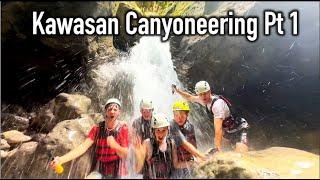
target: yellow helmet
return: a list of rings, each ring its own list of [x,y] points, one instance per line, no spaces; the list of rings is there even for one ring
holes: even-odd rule
[[[188,103],[184,101],[176,101],[173,105],[173,111],[177,111],[181,110],[186,111],[190,111],[190,109]]]

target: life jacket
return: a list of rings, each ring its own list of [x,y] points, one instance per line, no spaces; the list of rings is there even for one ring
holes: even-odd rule
[[[144,120],[141,116],[136,123],[138,124],[136,124],[137,128],[136,126],[139,136],[141,137],[141,141],[142,141],[148,138],[151,138],[153,133],[152,134],[151,124],[151,120],[148,121]]]
[[[173,164],[172,155],[172,147],[171,138],[168,137],[166,140],[167,145],[167,149],[165,152],[161,152],[155,139],[154,138],[150,138],[150,142],[152,146],[152,155],[150,159],[145,161],[143,171],[143,179],[156,179],[160,178],[165,179],[169,179],[172,173]]]
[[[215,95],[213,99],[209,108],[209,110],[206,105],[206,110],[209,118],[212,119],[214,118],[214,115],[212,111],[212,108],[214,104],[218,99],[222,99],[227,105],[229,108],[230,112],[230,116],[224,119],[222,123],[222,127],[226,132],[231,133],[232,133],[239,130],[239,127],[245,127],[243,126],[239,126],[243,123],[244,123],[242,119],[244,118],[234,118],[232,115],[232,108],[233,108],[231,103],[228,99],[221,95]],[[245,122],[246,124],[246,121]]]
[[[98,170],[102,174],[107,177],[116,178],[119,176],[119,172],[120,158],[116,153],[116,149],[111,149],[110,147],[105,145],[107,140],[108,135],[109,136],[113,136],[115,140],[116,139],[122,126],[118,123],[115,129],[110,131],[111,132],[106,132],[105,127],[105,123],[104,121],[99,123],[99,130],[96,135],[95,139],[95,143],[93,151],[94,151],[92,165],[91,167],[91,171]],[[103,158],[102,157],[106,160],[100,162],[99,158]]]
[[[196,149],[197,147],[196,142],[196,138],[194,133],[194,129],[190,122],[186,121],[185,125],[183,127],[179,127],[181,132],[185,136],[187,141],[192,144]],[[189,152],[181,145],[182,146],[177,146],[177,152],[178,160],[181,161],[187,161],[194,160],[193,155]]]

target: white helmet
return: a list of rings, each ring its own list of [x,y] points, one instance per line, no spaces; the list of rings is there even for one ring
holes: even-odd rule
[[[111,98],[109,99],[108,100],[105,105],[104,107],[106,108],[107,106],[108,105],[112,103],[114,103],[118,104],[121,109],[121,102],[116,98]]]
[[[140,109],[153,109],[154,107],[153,108],[153,104],[152,100],[148,99],[142,99],[140,103]]]
[[[195,90],[196,94],[198,94],[209,91],[210,90],[210,86],[208,82],[204,81],[200,81],[198,82],[197,82],[195,86]]]
[[[160,113],[153,115],[153,117],[151,123],[152,128],[160,128],[170,126],[170,124],[167,117],[163,114],[161,113]]]

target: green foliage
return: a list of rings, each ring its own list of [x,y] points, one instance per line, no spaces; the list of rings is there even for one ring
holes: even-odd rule
[[[131,8],[139,12],[144,16],[181,16],[190,15],[194,15],[198,16],[203,14],[204,5],[198,2],[186,1],[188,2],[167,1],[122,1],[118,2],[113,2],[111,6],[112,6],[112,14],[115,15],[118,7],[120,3],[124,3],[125,4]]]

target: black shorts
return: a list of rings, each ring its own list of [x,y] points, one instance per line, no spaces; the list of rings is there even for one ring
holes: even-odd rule
[[[238,144],[239,142],[247,145],[248,147],[248,131],[247,129],[243,129],[241,130],[240,130],[236,132],[232,133],[226,133],[228,132],[224,131],[224,138],[228,139],[230,142],[232,147],[234,148],[237,142]]]

